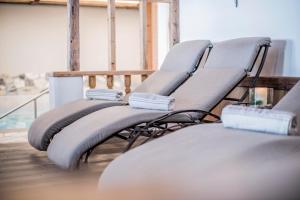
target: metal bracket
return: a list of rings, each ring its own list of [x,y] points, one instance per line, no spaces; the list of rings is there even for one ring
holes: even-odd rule
[[[239,5],[239,0],[235,0],[235,7],[237,8]]]

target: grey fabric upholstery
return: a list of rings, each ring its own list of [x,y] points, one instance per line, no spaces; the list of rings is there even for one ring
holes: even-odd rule
[[[297,117],[298,133],[296,134],[300,136],[300,82],[298,82],[288,93],[288,94],[283,97],[276,105],[273,109],[284,111],[292,112],[292,113],[296,114]]]
[[[170,95],[178,86],[184,82],[195,69],[199,61],[207,48],[210,44],[210,42],[206,40],[197,40],[193,41],[189,41],[178,44],[173,47],[168,54],[165,59],[160,70],[156,72],[141,84],[135,91],[138,92],[148,92],[163,95]],[[44,114],[34,121],[28,133],[28,139],[30,144],[37,149],[45,151],[50,143],[50,139],[58,132],[66,126],[72,123],[82,117],[95,111],[108,107],[127,104],[123,102],[93,101],[87,100],[78,100],[50,111]]]
[[[81,155],[96,144],[116,133],[128,127],[154,119],[167,113],[162,112],[147,110],[133,109],[127,106],[122,107],[113,107],[104,109],[90,114],[71,124],[54,137],[47,150],[49,159],[61,167],[64,168],[74,169]],[[209,111],[220,101],[224,98],[229,91],[234,88],[239,81],[246,75],[245,71],[248,67],[247,63],[253,62],[255,58],[248,56],[249,62],[242,60],[239,67],[221,67],[215,68],[205,67],[199,70],[174,92],[171,96],[175,97],[175,110],[194,109],[199,109]],[[231,55],[233,50],[236,55],[240,52],[239,48],[231,48],[227,51],[221,51],[225,54]],[[227,63],[227,56],[223,55],[223,62]],[[219,52],[218,48],[227,48],[225,47],[216,45],[215,47]],[[248,45],[253,46],[252,41]],[[249,49],[245,46],[239,47]],[[185,117],[181,115],[180,120]],[[252,51],[247,52],[252,55]],[[255,48],[253,52],[257,52]]]
[[[295,192],[300,195],[299,191],[300,173],[299,169],[300,163],[300,138],[292,136],[288,137],[264,134],[246,131],[223,128],[222,124],[203,124],[182,129],[173,133],[136,148],[120,156],[109,164],[100,177],[99,184],[100,188],[111,188],[129,186],[148,186],[152,184],[163,184],[159,187],[172,188],[178,188],[180,192],[186,192],[193,195],[194,199],[202,199],[205,192],[206,199],[255,199],[259,200],[266,199],[286,199],[290,195],[297,195],[291,192]],[[233,198],[227,198],[221,195],[229,195]],[[213,198],[219,195],[219,198]],[[222,190],[219,188],[227,188]]]
[[[236,86],[236,85],[246,74],[243,68],[223,68],[215,69],[205,68],[203,69],[198,69],[196,73],[171,95],[175,98],[175,110],[194,109],[200,109],[209,111],[211,109],[221,100],[222,100],[227,93]]]
[[[254,62],[259,50],[262,45],[267,45],[271,43],[271,39],[266,37],[253,37],[251,38],[242,38],[230,40],[222,42],[215,43],[208,59],[205,65],[206,68],[220,68],[218,67],[227,68],[236,68],[234,67],[240,68],[242,65],[246,70],[250,70]]]
[[[132,92],[144,92],[158,94],[163,95],[170,94],[181,84],[190,76],[187,72],[183,71],[184,72],[176,71],[156,71]]]
[[[54,137],[47,150],[49,159],[51,160],[61,167],[68,169],[73,169],[77,167],[77,163],[81,155],[96,144],[102,141],[113,134],[118,132],[128,127],[144,122],[150,121],[166,114],[169,112],[156,111],[143,109],[135,109],[128,106],[116,106],[94,112],[80,119],[66,127],[58,134]],[[241,80],[245,73],[242,69],[234,69],[204,70],[196,74],[186,81],[184,85],[178,88],[172,96],[174,96],[176,100],[175,104],[176,110],[194,109],[209,110],[228,93],[229,90],[234,87],[239,80]],[[213,85],[210,85],[211,91],[205,92],[204,91],[206,85],[197,84],[200,80]],[[180,115],[173,119],[182,121],[189,120],[185,115]],[[215,77],[219,78],[222,77],[219,81],[215,81]]]
[[[210,41],[196,40],[192,40],[176,44],[168,54],[165,59],[159,71],[157,71],[147,79],[139,86],[133,92],[145,92],[158,94],[163,95],[168,95],[176,89],[182,82],[188,78],[189,74],[195,70],[198,66],[200,60],[204,53],[206,49],[210,44]],[[181,67],[185,65],[187,67]]]
[[[128,106],[116,106],[97,111],[79,119],[75,122],[64,128],[60,133],[55,135],[47,150],[48,158],[60,167],[66,169],[74,169],[77,167],[77,163],[82,154],[88,149],[92,147],[96,144],[102,141],[114,133],[116,133],[131,124],[133,125],[140,122],[151,120],[166,113],[161,111],[156,111],[137,109],[133,109]]]
[[[29,130],[28,135],[28,140],[30,144],[34,147],[39,150],[46,150],[49,144],[52,137],[64,127],[70,124],[80,118],[96,110],[99,110],[108,107],[121,105],[125,105],[127,103],[122,102],[99,100],[77,100],[52,110],[46,113],[41,115],[38,119],[33,122]]]

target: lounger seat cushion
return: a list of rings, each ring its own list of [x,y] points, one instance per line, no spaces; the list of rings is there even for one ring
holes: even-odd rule
[[[297,131],[296,135],[300,136],[300,97],[300,80],[288,93],[288,94],[275,105],[273,109],[278,110],[290,112],[295,113],[297,117],[298,133]]]
[[[81,155],[96,144],[102,141],[106,138],[126,128],[140,123],[150,121],[169,112],[165,112],[143,109],[135,109],[128,106],[117,106],[109,108],[103,109],[92,113],[80,119],[61,130],[52,140],[47,150],[49,159],[62,168],[74,169]],[[185,84],[178,89],[171,96],[175,97],[175,110],[183,110],[196,108],[207,111],[223,98],[246,74],[244,69],[230,68],[228,69],[202,69],[189,79],[187,80]],[[184,114],[172,118],[172,120],[185,121],[190,119]],[[199,115],[194,115],[190,113],[192,117],[199,117]],[[205,85],[200,82],[204,81]],[[217,79],[220,81],[215,81]]]
[[[135,92],[145,92],[163,95],[169,95],[187,79],[195,70],[198,66],[199,62],[205,51],[210,44],[210,41],[206,40],[196,40],[192,41],[188,41],[177,44],[168,53],[160,69],[153,74],[140,85],[136,88]],[[47,148],[51,138],[58,132],[66,126],[72,123],[82,117],[98,110],[108,107],[125,104],[118,102],[96,101],[77,100],[77,101],[57,108],[46,113],[34,121],[29,131],[29,143],[37,149],[45,151]],[[128,96],[126,96],[125,101],[127,100]]]
[[[60,131],[64,127],[68,125],[78,119],[92,112],[92,111],[101,109],[107,107],[122,105],[124,105],[127,103],[120,101],[93,100],[87,100],[81,99],[83,100],[77,100],[52,110],[42,115],[36,120],[32,124],[28,132],[28,139],[30,144],[37,149],[42,150],[46,150],[50,141],[54,134]]]
[[[188,72],[184,71],[156,71],[148,78],[140,85],[133,91],[136,92],[144,92],[157,94],[162,95],[170,94],[184,82],[190,75]],[[126,99],[126,101],[128,97],[127,95]]]
[[[115,133],[131,125],[134,125],[141,122],[149,120],[149,121],[166,113],[162,111],[156,111],[140,109],[134,109],[127,106],[117,106],[97,111],[80,119],[66,127],[57,134],[54,137],[47,150],[47,152],[49,159],[62,168],[69,169],[73,169],[77,167],[77,163],[82,154],[95,145]]]
[[[236,199],[247,199],[237,196],[249,194],[248,199],[285,199],[294,192],[299,192],[300,170],[300,138],[293,136],[289,137],[285,136],[278,136],[248,131],[244,131],[224,128],[222,124],[206,124],[186,128],[136,148],[120,156],[109,164],[101,176],[99,183],[100,188],[109,188],[122,187],[130,185],[135,186],[157,184],[163,187],[179,188],[181,191],[192,192],[199,197],[205,192],[210,191],[206,199],[214,199],[214,195],[218,195],[217,191],[225,193],[227,192]],[[215,199],[228,199],[220,196]]]
[[[198,69],[193,76],[182,85],[179,89],[174,92],[171,96],[175,98],[175,110],[192,109],[205,109],[207,112],[211,109],[229,93],[246,75],[245,69],[233,68],[221,68],[217,69],[211,68],[206,68],[202,69]]]
[[[211,54],[208,58],[209,65],[197,70],[193,75],[170,95],[175,98],[175,111],[190,109],[197,109],[207,111],[212,109],[233,89],[234,89],[247,73],[249,63],[253,63],[256,59],[251,55],[257,54],[261,44],[269,44],[269,40],[262,38],[250,38],[246,39],[239,39],[229,42],[225,42],[221,45],[217,45],[212,49]],[[150,121],[167,113],[158,111],[139,109],[133,109],[126,106],[124,107],[117,107],[107,108],[90,114],[73,123],[61,131],[52,141],[48,149],[48,156],[54,163],[63,168],[74,169],[79,161],[79,158],[91,148],[118,132],[135,125]],[[232,55],[244,57],[247,59],[239,59],[239,64],[230,60]],[[168,59],[164,63],[164,70],[168,71],[169,61],[173,59]],[[219,56],[222,62],[218,62],[213,55]],[[186,50],[183,57],[184,59],[188,55]],[[172,57],[177,55],[172,53],[168,55]],[[177,63],[171,62],[174,67]],[[179,118],[185,117],[188,115],[183,115]],[[197,115],[191,117],[202,117]],[[264,39],[264,43],[260,42]],[[229,58],[225,55],[230,55]],[[247,50],[242,50],[244,48]]]
[[[271,39],[267,37],[252,37],[248,38],[242,38],[224,41],[213,44],[213,50],[211,51],[210,58],[212,59],[208,59],[204,67],[211,68],[229,68],[227,67],[235,68],[239,68],[243,67],[247,70],[251,70],[256,57],[262,45],[267,45],[271,43]],[[226,62],[223,61],[226,60]]]

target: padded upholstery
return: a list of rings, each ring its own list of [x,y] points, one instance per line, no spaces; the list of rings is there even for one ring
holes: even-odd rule
[[[235,68],[223,68],[215,69],[206,68],[202,69],[198,69],[196,73],[190,78],[179,88],[171,95],[175,98],[175,110],[192,109],[203,109],[208,111],[214,107],[220,100],[222,100],[227,93],[236,86],[236,85],[246,74],[243,69]]]
[[[164,95],[168,95],[176,89],[182,82],[188,78],[189,74],[195,70],[198,66],[200,60],[206,49],[210,45],[210,41],[195,40],[180,43],[175,45],[165,58],[163,63],[160,69],[153,74],[134,90],[134,92],[143,92],[159,94]],[[187,67],[181,67],[185,65]]]
[[[271,39],[266,37],[253,37],[251,38],[242,38],[230,40],[219,42],[214,44],[212,50],[208,59],[205,65],[206,68],[240,68],[241,66],[246,70],[251,70],[251,68],[259,51],[261,46],[270,44]]]
[[[46,150],[49,144],[52,137],[64,127],[75,121],[80,118],[96,110],[99,110],[108,107],[121,105],[125,105],[127,103],[119,101],[119,102],[115,101],[95,100],[85,100],[77,100],[69,103],[62,106],[49,111],[47,113],[43,114],[37,119],[33,122],[29,130],[28,135],[28,140],[30,144],[34,147],[39,150]]]
[[[77,162],[82,154],[97,143],[118,132],[127,127],[140,123],[150,121],[169,112],[156,111],[144,109],[135,109],[128,106],[115,106],[94,112],[80,119],[61,130],[60,133],[55,136],[49,146],[47,151],[49,159],[51,160],[61,167],[68,169],[73,169],[77,167]],[[175,98],[175,110],[196,109],[200,109],[209,111],[215,104],[223,98],[230,89],[234,87],[237,82],[246,74],[242,69],[226,69],[212,70],[208,69],[198,73],[191,77],[183,86],[179,87],[173,95]],[[200,80],[207,81],[205,85],[197,84]],[[178,120],[182,121],[182,119],[187,117],[184,115],[180,115]],[[209,84],[213,84],[209,87],[213,90],[205,90]],[[220,78],[219,81],[215,81],[214,77]]]
[[[49,159],[61,167],[64,168],[74,169],[81,155],[94,145],[102,141],[112,135],[128,127],[147,121],[154,119],[167,113],[142,109],[133,109],[128,106],[122,107],[113,107],[104,109],[90,114],[71,124],[54,137],[47,150]],[[205,67],[200,69],[174,92],[171,96],[175,97],[175,110],[198,109],[209,111],[220,101],[224,98],[228,92],[232,90],[241,79],[246,75],[247,63],[254,62],[255,57],[248,57],[249,62],[240,61],[240,67]],[[234,52],[236,54],[244,48],[248,49],[247,45],[253,46],[252,42],[250,42],[241,47],[237,42],[239,48],[231,48],[227,51],[219,50],[227,47],[215,45],[216,50],[224,53],[223,59],[225,64],[227,59],[226,52],[230,55]],[[257,52],[255,48],[253,52]],[[247,52],[252,55],[252,52]],[[214,56],[214,53],[209,56]],[[253,41],[252,38],[248,40]]]
[[[197,40],[193,41],[188,41],[175,45],[170,51],[166,57],[162,65],[161,70],[157,71],[141,84],[135,91],[140,92],[148,92],[163,95],[170,95],[178,86],[184,82],[195,69],[199,61],[206,49],[210,44],[210,42],[206,40]],[[123,102],[93,101],[86,100],[80,100],[67,104],[46,113],[37,118],[31,126],[27,136],[30,144],[37,149],[45,151],[50,143],[50,139],[58,132],[66,126],[72,123],[82,117],[95,111],[108,107],[127,104]]]
[[[99,183],[100,188],[111,189],[116,187],[137,186],[142,186],[151,187],[151,184],[158,184],[162,188],[169,188],[190,194],[196,199],[298,199],[296,198],[287,198],[293,195],[300,195],[299,187],[300,177],[300,173],[299,169],[300,163],[300,138],[293,136],[289,137],[273,135],[230,129],[226,129],[220,124],[203,124],[182,129],[173,133],[133,149],[127,153],[123,154],[110,163],[101,175]],[[207,198],[201,198],[204,194]]]
[[[120,131],[129,125],[153,119],[166,113],[162,111],[155,111],[138,109],[134,109],[128,106],[115,106],[109,108],[103,109],[95,112],[79,119],[75,122],[64,128],[60,133],[55,135],[47,150],[48,158],[60,167],[66,169],[74,169],[77,167],[77,163],[81,155],[88,149],[92,147],[99,142],[100,142],[114,133]]]
[[[162,95],[169,94],[170,94],[177,88],[190,76],[187,72],[183,71],[156,71],[132,92],[144,92],[158,94]],[[128,97],[127,95],[126,100]]]
[[[273,109],[285,111],[291,112],[295,114],[296,114],[297,118],[298,131],[297,135],[299,135],[300,137],[300,82],[298,82],[288,93],[288,94],[283,97],[276,105]]]

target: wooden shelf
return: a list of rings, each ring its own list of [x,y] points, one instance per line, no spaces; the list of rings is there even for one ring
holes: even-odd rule
[[[272,76],[268,77],[260,77],[257,82],[256,85],[256,87],[261,87],[272,88],[276,90],[290,90],[299,80],[300,82],[300,77],[294,77],[276,76]],[[250,84],[253,79],[253,77],[248,77],[238,86],[243,87],[249,87],[252,85]]]

